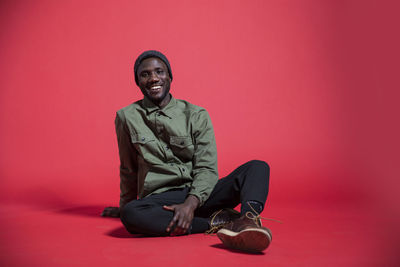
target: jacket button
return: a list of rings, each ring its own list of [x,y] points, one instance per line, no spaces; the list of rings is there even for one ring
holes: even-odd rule
[[[184,141],[183,140],[180,144],[180,145],[184,145]]]
[[[140,140],[145,141],[145,137],[141,137],[143,138]]]

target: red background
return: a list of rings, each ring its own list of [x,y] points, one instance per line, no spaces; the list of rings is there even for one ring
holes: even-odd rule
[[[1,202],[4,207],[2,227],[13,229],[21,235],[17,242],[12,234],[2,237],[3,261],[14,264],[22,244],[33,229],[31,225],[16,226],[15,222],[23,222],[19,210],[29,211],[91,205],[103,206],[117,204],[119,189],[117,146],[113,122],[117,110],[143,97],[134,82],[132,71],[135,58],[144,50],[153,49],[162,51],[170,60],[174,77],[170,91],[176,97],[206,108],[211,115],[216,133],[221,177],[249,159],[263,159],[271,165],[271,190],[264,216],[281,217],[293,232],[305,217],[349,209],[363,216],[359,225],[366,223],[379,232],[366,236],[374,245],[376,264],[391,259],[391,251],[398,240],[399,207],[398,136],[399,62],[398,5],[393,1],[155,1],[1,1],[0,6],[0,148]],[[311,209],[292,218],[290,210]],[[41,263],[34,251],[30,262]],[[310,259],[303,264],[309,266],[318,261]],[[352,223],[344,219],[337,224]],[[296,242],[288,235],[288,242]],[[30,218],[41,220],[39,215]]]

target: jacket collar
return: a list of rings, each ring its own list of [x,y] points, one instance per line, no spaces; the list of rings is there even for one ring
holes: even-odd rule
[[[143,108],[146,110],[147,114],[148,115],[156,111],[158,111],[163,114],[171,118],[172,118],[173,114],[173,110],[175,109],[177,102],[175,98],[170,94],[171,96],[170,102],[163,108],[162,109],[156,105],[149,99],[145,96],[144,95],[143,102]]]

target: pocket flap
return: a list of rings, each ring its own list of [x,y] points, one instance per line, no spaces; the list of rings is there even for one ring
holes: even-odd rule
[[[154,137],[148,136],[150,135],[142,134],[131,134],[131,139],[132,143],[146,144],[146,143],[154,140]]]
[[[190,145],[192,145],[192,140],[190,136],[171,136],[170,139],[170,144],[174,146],[182,148],[186,147]]]

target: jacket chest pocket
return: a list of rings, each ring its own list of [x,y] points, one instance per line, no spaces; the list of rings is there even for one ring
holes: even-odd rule
[[[154,151],[155,141],[154,143],[155,139],[151,135],[141,134],[131,134],[131,141],[134,146],[138,152],[144,155],[147,153],[152,153],[153,149]]]
[[[170,139],[170,147],[173,153],[184,162],[192,160],[192,159],[194,152],[194,147],[193,142],[190,136],[171,136]]]

